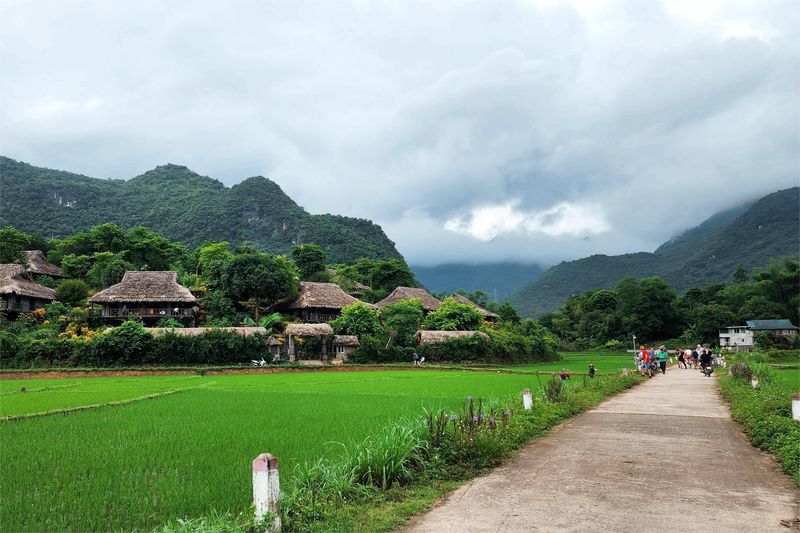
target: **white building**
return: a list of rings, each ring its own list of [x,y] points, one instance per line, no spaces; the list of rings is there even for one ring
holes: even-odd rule
[[[719,344],[720,348],[751,350],[755,347],[755,336],[760,332],[765,331],[775,338],[784,337],[792,337],[798,334],[799,328],[791,323],[788,319],[774,319],[770,320],[750,320],[746,321],[746,325],[738,326],[730,326],[719,331]]]

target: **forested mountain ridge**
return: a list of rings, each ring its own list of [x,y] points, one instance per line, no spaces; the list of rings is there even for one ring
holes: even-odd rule
[[[417,278],[425,287],[434,292],[444,292],[451,294],[460,288],[469,291],[484,291],[489,294],[489,298],[496,301],[503,301],[511,293],[526,283],[540,276],[544,271],[544,267],[536,264],[505,263],[471,264],[461,263],[448,263],[435,266],[415,266],[411,267]]]
[[[638,277],[661,276],[674,288],[680,291],[709,284],[730,282],[736,266],[740,264],[749,269],[766,266],[771,259],[800,255],[800,220],[797,215],[800,202],[800,188],[795,187],[772,193],[752,203],[715,214],[698,226],[665,243],[652,253],[644,252],[616,256],[596,255],[556,265],[512,294],[509,299],[522,315],[536,316],[555,310],[569,297],[594,289],[614,287],[626,274]]]
[[[21,230],[49,237],[63,237],[105,222],[113,222],[124,228],[142,225],[189,246],[196,246],[207,240],[226,240],[232,243],[251,242],[271,253],[288,253],[293,244],[312,242],[321,245],[331,262],[349,263],[360,257],[380,259],[403,258],[379,226],[367,220],[327,214],[311,215],[293,201],[275,182],[263,177],[251,177],[229,188],[217,180],[197,174],[186,167],[172,164],[162,165],[129,180],[104,180],[67,172],[38,167],[0,156],[0,225],[11,225]]]

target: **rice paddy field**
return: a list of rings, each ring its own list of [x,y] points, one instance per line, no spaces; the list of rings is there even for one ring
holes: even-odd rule
[[[626,352],[615,352],[591,351],[570,353],[565,356],[564,360],[552,362],[527,365],[518,365],[503,367],[512,370],[548,372],[560,372],[562,368],[566,368],[573,373],[588,373],[589,363],[593,364],[598,372],[620,372],[622,367],[634,368],[633,355]]]
[[[525,388],[537,389],[537,380],[532,375],[444,370],[412,371],[381,371],[192,376],[106,377],[0,381],[0,416],[9,417],[46,412],[50,414],[0,422],[0,531],[71,530],[75,531],[148,530],[176,517],[196,517],[215,511],[243,511],[251,505],[251,462],[260,452],[271,452],[280,459],[282,483],[290,485],[293,466],[337,451],[342,444],[357,442],[404,418],[420,416],[427,409],[460,407],[467,395],[488,399],[518,393]],[[61,413],[57,410],[101,405],[89,410]],[[103,404],[148,397],[131,403]]]

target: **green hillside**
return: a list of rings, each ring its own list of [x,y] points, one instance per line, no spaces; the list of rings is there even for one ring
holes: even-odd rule
[[[434,292],[443,292],[452,293],[461,288],[471,292],[478,290],[487,292],[493,300],[502,301],[511,293],[526,283],[540,276],[544,270],[540,265],[532,264],[504,263],[495,263],[476,265],[460,263],[448,263],[430,267],[418,266],[411,267],[417,278],[425,287]]]
[[[276,183],[264,177],[251,177],[230,188],[211,178],[198,175],[186,167],[171,164],[160,166],[130,180],[103,180],[66,172],[37,167],[0,156],[0,225],[11,225],[19,229],[49,237],[63,237],[105,222],[112,222],[126,228],[141,224],[172,239],[196,246],[206,240],[225,240],[235,243],[249,241],[271,253],[288,253],[293,243],[313,242],[322,246],[331,262],[349,263],[360,257],[383,258],[401,258],[394,245],[379,226],[367,220],[331,215],[311,215],[286,195]]]
[[[767,265],[770,259],[800,255],[800,220],[797,215],[800,204],[800,188],[795,187],[770,194],[753,203],[715,214],[700,225],[665,243],[652,253],[643,252],[616,256],[596,255],[573,261],[564,262],[553,267],[512,294],[509,300],[525,315],[536,316],[558,309],[565,299],[592,289],[614,287],[626,274],[638,277],[661,276],[676,289],[682,291],[692,287],[700,287],[717,282],[730,282],[733,271],[739,263],[750,269]]]

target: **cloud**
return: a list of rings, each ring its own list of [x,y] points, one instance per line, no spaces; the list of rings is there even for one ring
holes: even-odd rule
[[[470,235],[476,239],[483,241],[491,240],[502,234],[515,233],[533,234],[539,233],[553,237],[565,236],[580,237],[609,231],[611,227],[603,215],[600,207],[577,205],[564,202],[545,210],[524,212],[517,208],[519,201],[510,201],[503,204],[484,206],[473,209],[468,215],[458,215],[446,221],[444,226],[446,230]]]
[[[725,207],[797,183],[800,136],[795,118],[798,114],[798,25],[795,1],[571,0],[365,3],[358,0],[264,3],[253,0],[176,2],[0,2],[0,153],[32,163],[102,177],[126,178],[171,161],[232,184],[257,173],[271,177],[310,212],[327,212],[369,218],[381,224],[410,262],[517,260],[551,262],[592,254],[648,250]]]

